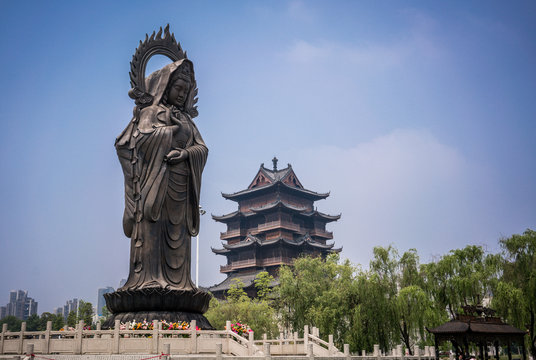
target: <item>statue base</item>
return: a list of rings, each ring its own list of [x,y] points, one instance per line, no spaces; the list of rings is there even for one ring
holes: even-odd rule
[[[135,320],[139,322],[145,320],[150,323],[154,320],[171,322],[196,320],[198,327],[204,330],[213,329],[209,322],[202,314],[207,311],[211,297],[209,293],[198,289],[192,290],[169,290],[162,288],[144,288],[146,289],[126,290],[119,290],[115,292],[104,295],[108,309],[114,314],[103,325],[104,328],[113,328],[116,319],[124,323]]]

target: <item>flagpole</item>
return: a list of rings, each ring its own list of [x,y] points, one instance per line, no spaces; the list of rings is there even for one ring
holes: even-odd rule
[[[199,231],[198,234],[196,238],[196,269],[195,284],[197,288],[199,285],[198,278],[199,280]],[[201,206],[199,206],[199,213],[200,215],[204,215],[206,212],[207,211],[203,210]]]

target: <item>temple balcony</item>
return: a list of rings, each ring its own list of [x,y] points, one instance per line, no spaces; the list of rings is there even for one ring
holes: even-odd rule
[[[235,261],[231,264],[220,266],[220,273],[226,273],[241,269],[255,267],[262,267],[282,265],[292,265],[293,259],[289,257],[278,256],[280,257],[274,257],[262,259],[251,259],[245,260]]]
[[[220,239],[223,240],[230,239],[236,237],[245,236],[247,233],[246,229],[234,229],[236,230],[232,230],[225,232],[220,233]]]
[[[267,231],[277,229],[281,229],[279,228],[290,230],[296,232],[301,232],[301,229],[299,225],[288,221],[282,220],[278,220],[276,221],[268,222],[263,224],[259,224],[257,227],[257,231],[252,231],[252,234],[256,234]]]

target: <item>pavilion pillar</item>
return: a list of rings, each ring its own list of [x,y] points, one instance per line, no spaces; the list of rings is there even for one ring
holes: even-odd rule
[[[464,359],[468,358],[469,356],[469,346],[467,336],[465,336],[463,340],[464,352]]]
[[[499,351],[499,343],[496,339],[496,341],[494,341],[495,353],[496,360],[500,360]]]
[[[522,340],[521,345],[522,343],[522,348],[523,360],[526,360],[527,359],[526,352],[524,337],[520,340]]]
[[[486,341],[484,341],[484,349],[485,351],[484,360],[488,360],[489,359],[488,342]]]
[[[453,340],[451,341],[455,351],[456,360],[460,360],[460,348],[457,341],[455,340]]]
[[[435,352],[435,359],[438,360],[439,360],[439,342],[437,336],[437,335],[434,336]]]
[[[512,360],[511,345],[511,340],[509,339],[508,338],[507,347],[508,360]]]
[[[480,357],[479,355],[480,360],[484,360],[484,347],[482,342],[479,342],[479,347]]]

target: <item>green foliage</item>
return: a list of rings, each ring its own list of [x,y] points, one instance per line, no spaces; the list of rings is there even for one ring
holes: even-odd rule
[[[91,303],[82,300],[79,302],[78,309],[78,316],[77,321],[83,320],[85,325],[91,326],[90,325],[92,324],[94,312],[93,311],[93,307]]]
[[[222,302],[213,299],[206,316],[216,328],[223,328],[226,320],[248,324],[255,332],[255,337],[259,338],[265,331],[270,337],[277,336],[278,325],[290,332],[298,331],[302,336],[304,325],[317,326],[325,341],[330,333],[334,335],[335,343],[340,349],[344,343],[349,344],[351,351],[373,350],[374,344],[380,344],[381,350],[387,350],[402,342],[411,354],[414,346],[432,345],[433,339],[425,329],[435,327],[460,313],[464,305],[482,305],[493,294],[493,305],[505,319],[517,327],[528,330],[530,337],[527,345],[532,354],[536,354],[536,231],[528,230],[523,234],[500,240],[503,254],[487,254],[482,247],[472,245],[453,250],[431,263],[421,265],[416,249],[411,249],[400,255],[394,247],[375,247],[368,271],[357,267],[333,254],[324,259],[317,257],[305,257],[296,259],[292,267],[281,267],[278,279],[279,285],[270,290],[273,279],[266,273],[261,273],[255,281],[258,297],[253,299],[248,298],[241,282],[235,281],[229,290],[227,300]]]
[[[227,300],[221,302],[215,298],[211,300],[209,308],[205,315],[211,324],[217,329],[223,329],[227,320],[234,323],[239,322],[248,325],[254,332],[255,339],[261,339],[264,332],[271,338],[275,337],[278,333],[276,310],[270,306],[270,302],[262,298],[250,299],[243,289],[243,283],[237,279],[232,284],[227,293]],[[263,283],[270,278],[263,275],[260,278],[260,283]],[[266,290],[262,295],[267,296]]]
[[[9,315],[0,320],[0,326],[3,326],[3,324],[7,324],[8,326],[8,331],[16,332],[20,331],[21,327],[22,320],[21,320],[14,316],[10,315]]]
[[[521,235],[516,234],[509,238],[505,238],[500,240],[504,258],[503,269],[503,274],[498,283],[495,291],[492,304],[505,319],[515,326],[519,328],[528,330],[529,334],[527,341],[528,348],[533,358],[536,358],[536,231],[528,229]]]
[[[326,260],[318,257],[304,257],[296,260],[293,267],[281,267],[279,275],[280,286],[278,290],[279,296],[277,303],[280,316],[284,326],[292,331],[296,331],[303,335],[304,325],[317,326],[322,336],[326,338],[328,334],[333,334],[339,347],[343,342],[352,337],[354,322],[352,316],[356,303],[357,284],[354,280],[355,269],[347,260],[340,265],[338,255],[333,254],[328,256]]]
[[[70,327],[76,327],[77,323],[77,315],[76,311],[72,311],[68,314],[67,321],[67,325]]]
[[[490,295],[497,282],[497,278],[500,271],[501,255],[486,254],[480,246],[469,245],[462,249],[451,250],[447,255],[442,256],[438,262],[428,264],[424,266],[424,273],[426,278],[427,290],[438,308],[447,308],[451,318],[461,311],[461,307],[465,305],[482,305],[483,300]]]
[[[267,300],[270,295],[272,291],[271,285],[274,280],[273,276],[271,276],[268,272],[264,271],[262,272],[258,273],[254,281],[255,287],[257,291],[257,298],[263,300]]]
[[[36,314],[31,314],[26,321],[26,327],[27,331],[38,331],[42,330],[41,328],[41,324],[40,317]]]
[[[55,314],[53,318],[51,319],[52,323],[52,330],[57,331],[64,327],[65,323],[64,318],[62,314]]]
[[[102,309],[102,315],[99,320],[101,323],[101,324],[103,323],[112,315],[108,309],[107,306],[103,306]]]

